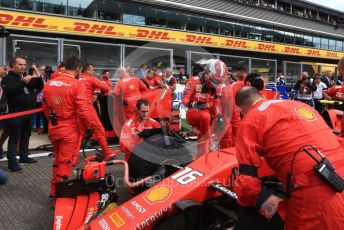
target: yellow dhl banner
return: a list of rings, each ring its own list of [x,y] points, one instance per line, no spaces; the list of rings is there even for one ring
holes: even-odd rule
[[[340,59],[344,54],[340,52],[322,50],[286,45],[240,39],[236,39],[227,37],[198,34],[192,33],[135,26],[119,24],[100,22],[81,19],[42,15],[29,13],[0,10],[0,24],[8,28],[59,33],[105,37],[136,40],[152,41],[156,42],[173,43],[188,45],[196,45],[200,46],[224,48],[247,51],[251,51],[290,55],[335,59]]]

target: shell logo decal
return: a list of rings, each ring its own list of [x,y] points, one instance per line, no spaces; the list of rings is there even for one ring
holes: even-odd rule
[[[52,99],[52,103],[55,105],[61,105],[62,104],[62,100],[60,96],[53,96]]]
[[[159,187],[155,187],[149,190],[144,197],[143,197],[146,202],[152,205],[153,203],[158,202],[162,202],[166,200],[170,196],[172,192],[172,188],[169,186],[157,186]]]
[[[311,110],[305,107],[296,107],[295,110],[298,116],[308,121],[312,121],[316,120],[316,118],[315,113]]]

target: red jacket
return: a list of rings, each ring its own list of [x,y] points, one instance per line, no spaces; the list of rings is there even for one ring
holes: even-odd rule
[[[63,75],[61,74],[65,73],[65,70],[66,69],[62,68],[57,70],[53,73],[52,72],[50,79],[53,79],[57,77]]]
[[[344,176],[344,150],[319,113],[304,103],[293,101],[271,100],[262,100],[255,104],[243,118],[240,125],[236,141],[237,158],[239,163],[253,166],[258,168],[262,166],[261,157],[264,157],[267,163],[273,170],[278,179],[285,185],[287,176],[291,169],[291,163],[295,153],[299,148],[305,145],[312,145],[321,151],[332,163],[339,175]],[[337,194],[314,173],[313,166],[317,163],[305,153],[301,152],[296,157],[293,166],[291,184],[291,198],[287,200],[286,221],[287,229],[295,229],[290,226],[304,226],[296,229],[317,229],[321,226],[325,226],[329,229],[342,229],[344,222],[344,194]],[[257,195],[261,190],[261,180],[256,177],[240,174],[235,181],[234,190],[239,197],[238,201],[241,206],[255,206]],[[332,214],[341,221],[341,228],[332,227],[339,223],[330,218]],[[316,226],[322,221],[323,225]],[[309,150],[316,156],[313,150]]]
[[[206,110],[207,110],[214,116],[219,115],[217,114],[222,114],[221,103],[220,105],[219,100],[215,100],[216,94],[218,92],[222,92],[214,89],[206,89],[203,93],[202,90],[202,84],[199,77],[198,76],[194,76],[192,77],[191,77],[187,80],[183,95],[182,102],[184,106],[189,107],[191,103],[196,103],[198,102],[206,104]]]
[[[113,91],[114,94],[123,98],[124,101],[129,104],[132,103],[136,103],[137,99],[141,99],[141,92],[146,90],[147,88],[145,84],[138,78],[134,76],[125,76],[117,82]]]
[[[121,131],[120,142],[120,150],[126,154],[131,154],[136,145],[140,143],[143,140],[140,138],[136,135],[145,129],[160,128],[160,126],[159,122],[155,121],[154,119],[150,118],[143,123],[144,124],[141,124],[136,116],[133,118],[128,120],[123,126]]]
[[[103,80],[111,89],[112,83],[112,81],[106,78],[103,78]]]
[[[145,80],[151,88],[155,88],[161,86],[163,83],[162,79],[158,76],[153,76],[155,77],[151,78],[147,76],[144,78]]]
[[[82,74],[79,80],[84,84],[86,92],[86,97],[88,104],[92,104],[93,106],[93,97],[96,90],[99,89],[106,93],[109,92],[110,88],[109,87],[105,82],[101,81],[95,77],[93,77],[87,74]]]
[[[79,81],[68,74],[65,73],[49,81],[45,85],[43,89],[44,100],[42,106],[44,114],[48,117],[52,113],[52,109],[55,112],[58,125],[56,126],[51,126],[51,122],[49,118],[49,129],[61,129],[72,130],[71,125],[76,125],[77,128],[79,118],[85,127],[90,127],[89,114],[87,107],[87,103],[85,95],[85,89],[83,85]],[[59,133],[62,135],[64,133]]]
[[[326,91],[325,92],[335,100],[344,101],[344,85],[335,85],[337,86],[333,86]]]

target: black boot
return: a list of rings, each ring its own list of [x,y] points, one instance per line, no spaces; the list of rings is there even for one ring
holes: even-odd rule
[[[16,159],[14,160],[8,160],[8,169],[13,172],[17,172],[19,173],[23,171],[23,170],[19,165]]]

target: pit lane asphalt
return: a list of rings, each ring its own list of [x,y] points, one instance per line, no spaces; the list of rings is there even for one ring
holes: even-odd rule
[[[51,207],[51,201],[49,197],[51,173],[51,168],[53,159],[47,156],[40,156],[43,155],[47,155],[47,152],[36,152],[29,155],[39,161],[39,164],[33,166],[27,165],[21,165],[23,169],[23,173],[13,173],[8,171],[7,166],[7,161],[0,161],[0,168],[8,174],[8,182],[4,185],[0,185],[0,230],[45,230],[52,229],[54,211]],[[112,173],[116,179],[118,178],[116,189],[119,197],[119,205],[132,197],[127,191],[123,184],[123,180],[120,179],[123,177],[123,167],[119,165],[116,165],[107,167],[107,172]],[[47,144],[47,138],[43,136],[37,136],[33,135],[30,144],[30,148],[32,147],[32,143],[36,141],[39,144]],[[193,153],[196,151],[196,142],[187,142],[186,147]],[[80,157],[78,166],[81,168],[83,157]],[[123,159],[124,157],[122,153],[115,158],[118,159]],[[87,155],[92,155],[92,151],[87,153]],[[37,141],[38,138],[45,141]]]

